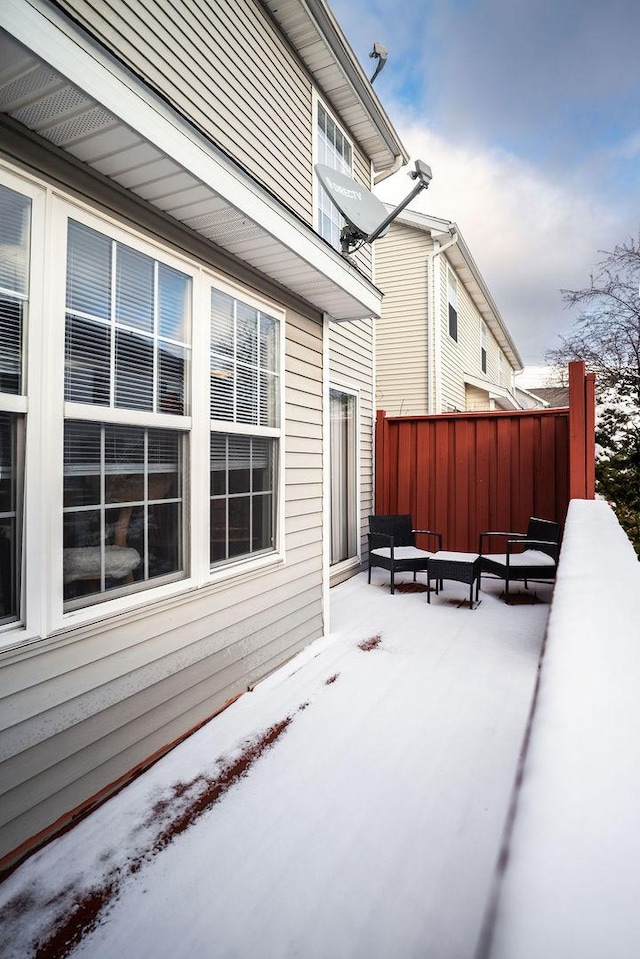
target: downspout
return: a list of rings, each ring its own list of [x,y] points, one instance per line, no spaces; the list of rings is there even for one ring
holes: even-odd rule
[[[429,320],[428,325],[428,366],[429,376],[427,413],[442,413],[442,366],[441,347],[442,329],[441,306],[441,278],[436,276],[436,258],[459,240],[455,230],[449,239],[444,244],[432,236],[434,247],[427,255],[427,267],[428,297],[427,312]]]

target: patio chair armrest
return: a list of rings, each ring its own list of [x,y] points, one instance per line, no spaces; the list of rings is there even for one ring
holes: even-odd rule
[[[414,534],[422,534],[426,535],[435,536],[437,540],[438,546],[438,550],[442,550],[442,533],[433,530],[423,529],[415,529],[411,531]]]
[[[388,534],[379,532],[369,532],[368,534],[369,549],[374,548],[377,546],[389,546],[393,551],[394,545],[394,537]]]
[[[511,540],[507,541],[507,554],[512,553],[512,546],[539,547],[552,547],[556,552],[558,548],[558,543],[554,541],[549,541],[530,539],[527,538],[523,539]]]
[[[500,537],[504,538],[515,537],[525,537],[526,533],[519,532],[499,531],[490,531],[486,532],[480,533],[479,538],[479,547],[478,552],[481,556],[483,553],[483,539],[486,537]]]

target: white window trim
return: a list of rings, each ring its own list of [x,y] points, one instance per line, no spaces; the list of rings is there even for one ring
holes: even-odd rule
[[[178,589],[192,586],[192,551],[187,524],[183,554],[184,574],[172,582],[155,585],[151,579],[144,587],[109,600],[101,593],[85,606],[64,610],[62,568],[63,544],[63,498],[64,478],[62,454],[65,422],[84,419],[115,425],[127,425],[173,430],[187,437],[188,451],[183,460],[183,508],[187,519],[190,504],[191,476],[192,416],[178,416],[64,401],[64,364],[66,297],[66,257],[68,220],[75,220],[188,275],[192,283],[192,323],[196,286],[201,272],[195,264],[156,243],[137,231],[125,229],[111,217],[69,200],[56,190],[52,203],[51,230],[56,239],[54,249],[65,251],[64,268],[53,268],[49,315],[47,321],[51,345],[45,364],[48,380],[45,393],[51,400],[54,408],[63,411],[63,416],[57,416],[43,439],[43,447],[48,444],[46,460],[50,465],[50,487],[54,492],[53,501],[60,507],[48,509],[49,525],[47,540],[50,545],[49,568],[52,572],[46,592],[49,598],[47,621],[53,631],[102,619],[113,613],[129,610]],[[192,370],[186,385],[192,397],[195,392]],[[189,341],[193,356],[193,330]]]
[[[279,323],[279,398],[280,426],[271,427],[209,419],[207,405],[206,433],[198,444],[206,453],[207,503],[209,499],[209,446],[211,433],[272,437],[278,440],[278,454],[275,473],[276,496],[273,551],[252,556],[243,556],[220,565],[211,566],[208,561],[209,551],[208,524],[206,531],[206,575],[209,582],[218,583],[234,578],[241,572],[286,563],[284,516],[286,480],[285,459],[285,363],[286,311],[274,301],[256,294],[209,271],[203,271],[204,282],[202,294],[206,302],[206,318],[210,318],[210,292],[212,287],[258,310],[274,317]],[[209,347],[201,351],[209,380]]]
[[[351,173],[353,177],[355,151],[352,138],[347,134],[343,125],[337,120],[333,111],[328,107],[326,102],[314,87],[312,98],[312,166],[313,202],[313,223],[315,232],[320,236],[320,210],[319,195],[320,185],[315,172],[315,165],[319,162],[318,131],[318,104],[321,103],[325,111],[331,118],[349,144],[351,151]]]
[[[327,397],[327,416],[329,443],[330,448],[330,394],[332,390],[355,397],[356,406],[355,425],[355,469],[353,494],[355,506],[355,523],[356,553],[346,559],[335,564],[331,564],[330,556],[331,552],[331,523],[330,500],[329,496],[324,533],[328,543],[329,570],[331,577],[344,571],[360,565],[362,552],[360,531],[362,522],[362,518],[360,514],[361,506],[361,501],[359,493],[361,486],[361,392],[358,388],[330,379],[328,384]],[[330,468],[328,481],[331,483]]]
[[[44,185],[6,164],[0,163],[0,174],[3,185],[29,197],[32,201],[29,285],[29,303],[25,341],[26,361],[23,366],[24,378],[22,395],[1,394],[0,407],[3,411],[27,414],[26,442],[24,447],[25,467],[39,460],[39,440],[42,430],[41,420],[44,398],[36,400],[30,389],[42,381],[42,351],[32,348],[32,344],[46,341],[42,318],[46,296],[45,283],[45,220],[48,202],[48,191]],[[0,627],[0,648],[13,643],[17,634],[22,641],[38,634],[44,598],[43,591],[25,589],[27,582],[36,582],[46,569],[45,552],[35,531],[42,528],[43,515],[40,488],[41,476],[25,468],[22,504],[22,530],[20,618]]]
[[[285,383],[286,312],[280,304],[241,286],[133,226],[125,225],[98,205],[86,204],[47,182],[0,160],[0,182],[32,198],[32,224],[28,327],[26,342],[26,396],[2,395],[0,409],[27,414],[23,515],[27,517],[22,541],[22,619],[0,626],[0,650],[17,647],[63,634],[77,627],[103,623],[117,615],[143,613],[147,606],[209,586],[239,581],[285,562],[286,432]],[[184,497],[186,525],[191,528],[184,554],[185,576],[156,586],[151,581],[139,590],[110,599],[100,598],[85,607],[64,611],[62,569],[63,438],[66,414],[76,419],[176,430],[189,437],[189,451],[184,463]],[[189,416],[180,416],[64,402],[64,376],[67,220],[73,218],[192,277],[192,341]],[[244,557],[213,568],[209,565],[209,524],[190,521],[209,506],[209,438],[212,424],[208,407],[210,286],[215,287],[277,318],[280,324],[279,348],[280,425],[276,428],[214,422],[221,432],[274,436],[279,440],[276,486],[276,511],[273,552]],[[40,384],[41,393],[29,395],[29,385]],[[50,250],[63,251],[54,259],[46,256]],[[196,340],[194,333],[196,316],[200,318]],[[207,348],[201,348],[204,334]],[[194,404],[195,395],[204,398]]]

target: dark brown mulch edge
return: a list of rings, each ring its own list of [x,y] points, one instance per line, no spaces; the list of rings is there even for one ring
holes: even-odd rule
[[[224,764],[215,777],[197,776],[191,782],[173,784],[171,797],[156,804],[151,811],[151,818],[170,819],[157,836],[152,846],[142,854],[131,860],[125,866],[108,872],[102,885],[87,892],[76,900],[72,912],[65,911],[54,924],[53,932],[44,940],[34,946],[33,959],[65,959],[84,937],[97,927],[102,916],[117,897],[126,878],[137,873],[143,866],[192,825],[234,785],[246,775],[253,764],[270,748],[289,726],[294,717],[288,716],[269,729],[261,736],[249,743],[237,758]],[[196,795],[180,808],[176,815],[172,814],[172,803],[195,791]]]
[[[426,584],[415,582],[410,582],[406,583],[400,583],[395,585],[395,592],[406,593],[418,593],[427,592],[428,588]]]

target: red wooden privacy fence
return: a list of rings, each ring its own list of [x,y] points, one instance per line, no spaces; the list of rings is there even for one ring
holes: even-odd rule
[[[594,498],[595,439],[594,434],[594,375],[585,373],[584,362],[569,364],[570,407],[562,409],[463,413],[422,416],[386,417],[384,411],[378,411],[376,427],[376,514],[411,513],[415,527],[442,531],[444,549],[477,552],[479,532],[490,530],[524,530],[531,515],[564,523],[570,498]]]

